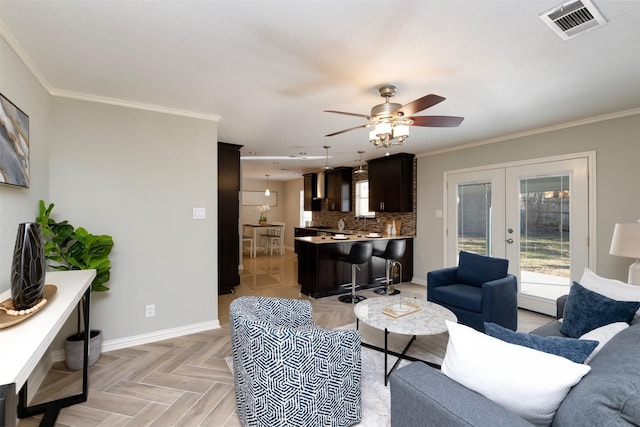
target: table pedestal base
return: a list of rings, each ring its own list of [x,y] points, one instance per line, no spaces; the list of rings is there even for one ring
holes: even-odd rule
[[[385,357],[384,364],[384,383],[387,387],[390,376],[402,360],[417,361],[423,362],[436,369],[441,369],[441,366],[437,364],[410,356],[406,354],[416,339],[416,335],[413,335],[401,353],[396,352],[388,349],[388,336],[390,332],[385,327],[384,332],[385,336],[384,341],[384,348],[379,347],[374,345],[362,342],[361,345],[368,348],[378,351],[383,352]],[[388,355],[396,356],[397,360],[388,371]],[[357,318],[356,325],[356,329],[359,329],[359,321]]]

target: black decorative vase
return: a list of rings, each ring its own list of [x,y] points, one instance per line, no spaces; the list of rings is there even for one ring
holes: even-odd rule
[[[18,225],[18,230],[14,250],[11,272],[11,294],[15,310],[25,310],[30,308],[37,304],[42,298],[44,287],[46,267],[46,262],[44,254],[44,243],[40,224],[36,223],[23,223]]]

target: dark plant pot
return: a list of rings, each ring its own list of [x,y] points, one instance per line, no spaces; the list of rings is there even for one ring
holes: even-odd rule
[[[40,224],[36,223],[23,223],[18,225],[18,230],[13,255],[11,271],[11,295],[15,310],[25,310],[30,308],[37,304],[41,299],[44,291],[46,264],[44,253],[44,243]]]
[[[83,367],[83,353],[84,349],[83,332],[78,335],[72,335],[65,340],[65,361],[68,368],[72,370],[81,370]],[[90,367],[97,362],[101,354],[101,349],[103,340],[103,336],[100,330],[90,330],[89,349],[89,358],[88,363]]]

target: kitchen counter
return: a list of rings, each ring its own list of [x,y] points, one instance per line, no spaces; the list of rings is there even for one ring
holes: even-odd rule
[[[402,283],[411,281],[413,274],[413,236],[399,235],[393,236],[369,237],[353,235],[345,235],[346,239],[334,239],[328,236],[324,239],[318,236],[295,237],[295,241],[298,255],[298,282],[301,286],[301,292],[314,298],[350,292],[350,288],[341,286],[351,282],[351,265],[340,261],[338,257],[348,254],[354,242],[363,241],[371,241],[375,249],[384,250],[388,241],[394,239],[403,239],[407,241],[405,254],[399,261],[402,265]],[[362,288],[375,287],[380,287],[385,276],[385,260],[378,257],[372,257],[370,261],[362,265],[357,273],[357,282]]]
[[[324,239],[319,236],[313,236],[295,237],[296,240],[304,241],[308,243],[319,244],[361,241],[385,241],[395,239],[413,239],[415,236],[405,235],[395,235],[391,236],[379,234],[377,237],[371,237],[365,234],[360,237],[355,234],[342,233],[346,235],[344,239],[338,239],[333,236],[327,235]],[[327,230],[323,230],[321,231],[327,232]]]
[[[354,234],[358,231],[354,230],[341,230],[338,228],[333,228],[321,226],[317,227],[309,226],[311,227],[297,227],[297,229],[301,229],[300,230],[318,233],[324,232],[329,234],[336,234],[340,233],[345,234]]]

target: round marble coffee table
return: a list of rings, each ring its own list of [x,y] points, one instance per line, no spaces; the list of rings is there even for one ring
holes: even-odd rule
[[[357,328],[360,321],[375,329],[384,330],[385,336],[383,349],[366,343],[362,345],[385,353],[385,385],[387,385],[389,376],[398,365],[402,359],[418,360],[405,355],[418,335],[436,335],[447,331],[445,320],[457,322],[457,317],[453,312],[440,305],[424,300],[397,295],[398,296],[387,296],[365,299],[354,306],[354,312],[357,318]],[[401,354],[389,351],[387,339],[389,333],[408,335],[413,336]],[[387,359],[389,353],[398,357],[394,365],[387,372]],[[384,310],[392,309],[390,314],[385,314]],[[433,366],[431,362],[425,362]]]

